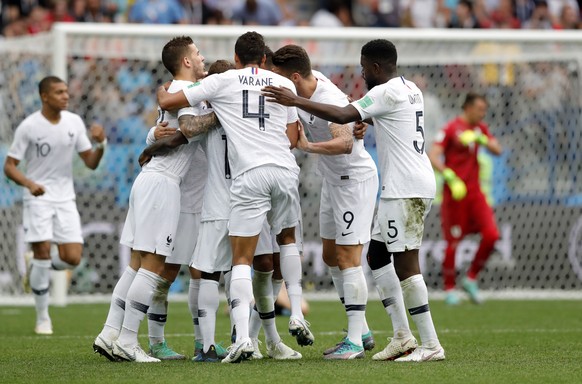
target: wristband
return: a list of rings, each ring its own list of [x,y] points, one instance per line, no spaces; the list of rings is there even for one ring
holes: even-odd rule
[[[107,139],[106,137],[103,141],[96,144],[96,149],[100,149],[104,150],[106,148],[107,144]]]

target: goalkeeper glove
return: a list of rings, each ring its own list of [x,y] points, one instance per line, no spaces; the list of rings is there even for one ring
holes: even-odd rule
[[[465,183],[458,177],[452,169],[446,168],[442,173],[444,179],[448,186],[451,191],[451,194],[454,200],[458,201],[463,199],[466,195],[467,191]]]
[[[487,145],[489,139],[488,139],[487,135],[486,135],[482,133],[476,133],[475,131],[471,130],[465,130],[465,131],[461,133],[458,137],[461,143],[465,146],[467,146],[472,143],[475,142],[482,145]]]

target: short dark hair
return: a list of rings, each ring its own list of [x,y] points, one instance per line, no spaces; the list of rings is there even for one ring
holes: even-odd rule
[[[265,54],[265,43],[262,35],[253,31],[252,32],[248,32],[240,36],[235,43],[235,53],[238,57],[242,65],[253,64],[261,64],[262,59]]]
[[[308,77],[311,73],[311,64],[310,59],[306,51],[302,47],[290,44],[292,45],[287,45],[277,50],[273,56],[273,64],[287,73],[298,72],[303,78]]]
[[[208,75],[211,75],[225,72],[231,69],[235,69],[235,67],[233,63],[227,60],[217,60],[210,66],[208,71]]]
[[[38,86],[39,94],[40,96],[44,93],[48,93],[52,84],[59,83],[65,83],[61,78],[54,76],[50,75],[45,77],[40,81]]]
[[[391,72],[396,71],[397,59],[397,51],[395,45],[390,41],[383,39],[377,39],[370,41],[363,46],[361,50],[361,55],[367,59],[375,63],[378,63],[384,71]]]
[[[265,68],[269,70],[271,70],[273,66],[273,56],[274,54],[272,50],[271,50],[269,46],[265,45]]]
[[[179,70],[181,65],[181,61],[188,53],[188,48],[193,42],[192,38],[187,36],[179,36],[173,38],[168,42],[164,45],[162,52],[162,62],[165,67],[173,76],[176,75]]]
[[[475,92],[470,91],[472,92],[467,93],[465,100],[462,105],[463,110],[464,109],[474,104],[476,100],[481,100],[488,104],[488,102],[485,96],[485,95]]]

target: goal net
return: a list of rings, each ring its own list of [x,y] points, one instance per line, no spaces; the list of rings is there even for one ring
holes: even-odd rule
[[[425,132],[428,148],[442,124],[458,114],[463,98],[469,90],[487,95],[490,106],[486,121],[505,149],[501,157],[492,157],[482,152],[482,184],[494,209],[501,234],[494,253],[480,278],[482,287],[489,290],[532,289],[576,290],[582,288],[582,181],[581,76],[582,41],[579,34],[566,32],[357,29],[257,28],[273,51],[289,42],[301,45],[309,52],[314,67],[325,74],[355,100],[366,92],[359,63],[361,45],[374,38],[387,38],[395,43],[399,53],[399,73],[418,84],[425,96]],[[218,59],[232,59],[235,38],[250,29],[239,27],[116,25],[92,24],[57,24],[51,34],[1,41],[0,122],[0,152],[3,160],[12,140],[14,129],[24,117],[40,107],[37,89],[38,80],[50,73],[68,80],[71,99],[69,109],[81,115],[88,125],[95,120],[105,126],[110,143],[97,171],[87,170],[79,160],[75,167],[77,202],[82,217],[85,245],[83,262],[72,274],[69,292],[75,294],[110,293],[129,257],[129,251],[119,246],[119,237],[127,209],[131,185],[139,171],[137,157],[143,148],[147,129],[152,126],[156,116],[155,87],[171,78],[160,62],[161,49],[170,38],[179,35],[191,36],[209,64]],[[20,188],[3,177],[0,184],[0,296],[22,296],[23,254],[26,250],[21,231],[22,205]],[[302,200],[304,253],[304,285],[306,290],[327,290],[332,287],[331,278],[322,260],[318,226],[320,179],[315,172],[316,157],[297,152],[297,159],[301,167],[300,192]],[[445,246],[440,227],[438,198],[427,220],[421,256],[421,266],[429,289],[441,289],[441,267]],[[480,238],[471,236],[462,242],[457,253],[457,267],[464,272],[475,253]],[[374,131],[370,129],[365,140],[366,148],[376,158]],[[185,292],[188,279],[184,276],[173,285],[172,291]]]

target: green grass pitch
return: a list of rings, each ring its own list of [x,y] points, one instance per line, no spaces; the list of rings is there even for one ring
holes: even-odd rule
[[[70,305],[64,308],[50,308],[55,333],[52,337],[33,335],[34,307],[0,307],[0,383],[241,383],[430,383],[582,383],[582,303],[578,301],[490,301],[479,307],[467,303],[455,308],[446,307],[443,301],[431,301],[432,315],[447,357],[446,361],[417,364],[372,361],[371,354],[382,349],[391,333],[390,322],[379,301],[371,301],[368,305],[367,317],[378,346],[363,359],[352,361],[322,361],[322,351],[342,338],[346,322],[345,314],[339,302],[311,302],[311,312],[307,318],[311,322],[316,341],[313,347],[298,347],[286,330],[287,317],[277,317],[277,323],[284,341],[301,352],[304,357],[301,361],[280,362],[267,359],[236,364],[204,364],[185,361],[148,364],[112,363],[92,351],[92,342],[102,327],[108,308],[105,304]],[[168,342],[175,350],[192,356],[193,336],[190,316],[186,302],[171,302],[166,334]],[[228,342],[228,320],[222,304],[218,314],[217,341]],[[147,337],[140,336],[141,345],[147,347]],[[148,332],[144,323],[141,334]]]

